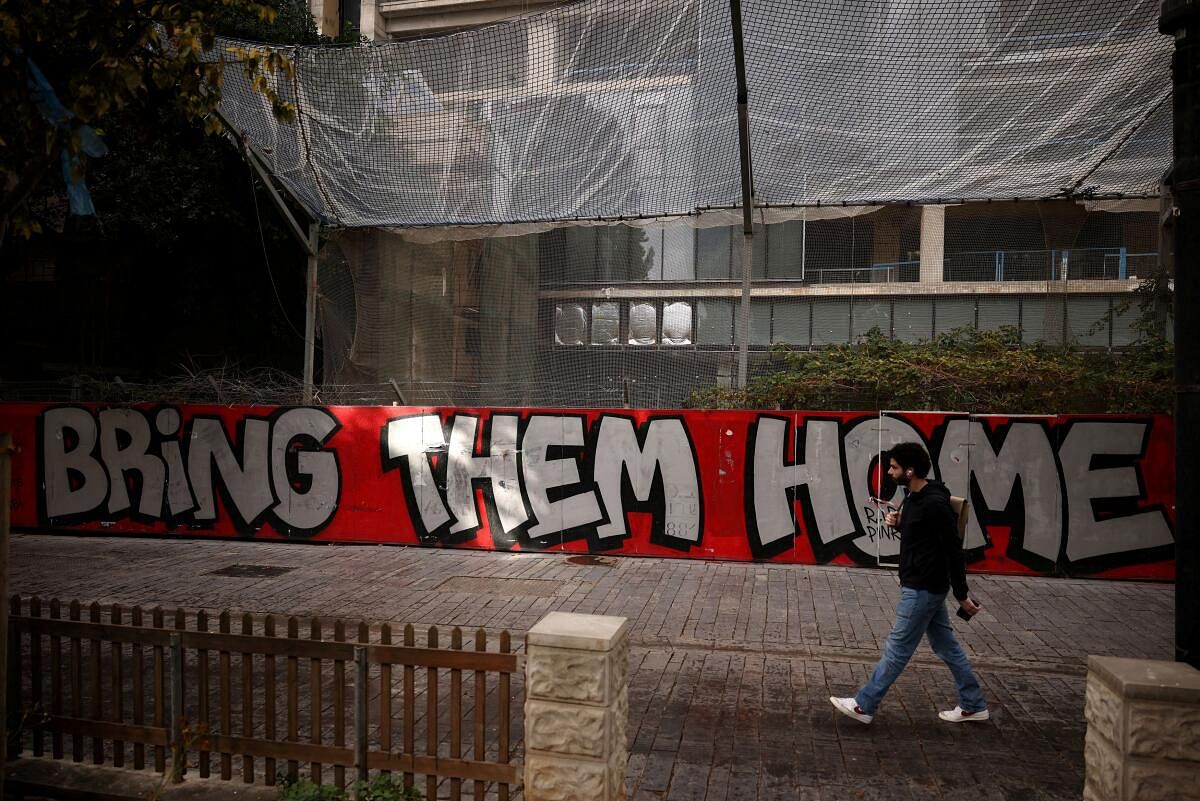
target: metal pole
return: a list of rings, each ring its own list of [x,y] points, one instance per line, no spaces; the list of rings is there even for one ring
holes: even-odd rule
[[[1197,531],[1197,504],[1194,489],[1200,477],[1200,366],[1200,318],[1195,311],[1200,300],[1200,276],[1194,269],[1200,254],[1200,140],[1196,133],[1200,116],[1200,0],[1166,0],[1161,5],[1160,32],[1176,36],[1173,60],[1174,163],[1167,179],[1179,213],[1174,220],[1175,244],[1174,262],[1176,377],[1176,531],[1175,644],[1176,660],[1200,668],[1200,538]]]
[[[308,247],[306,285],[305,350],[304,356],[302,405],[311,405],[313,401],[314,389],[315,331],[317,283],[317,255],[320,225],[312,222],[308,229]]]
[[[738,368],[738,388],[745,388],[747,384],[748,362],[748,350],[750,330],[750,302],[753,254],[753,184],[749,130],[748,97],[740,0],[730,0],[730,7],[734,49],[737,90],[739,149],[741,168],[743,231],[741,254],[742,286],[740,307],[741,311],[737,334],[739,351]]]

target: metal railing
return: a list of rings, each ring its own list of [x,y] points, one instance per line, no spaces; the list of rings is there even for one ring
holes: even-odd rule
[[[1124,247],[1114,248],[1098,248],[966,251],[946,254],[944,258],[943,278],[947,281],[994,282],[1011,281],[1048,281],[1089,279],[1094,280],[1121,280],[1147,274],[1157,265],[1158,253],[1131,253]]]

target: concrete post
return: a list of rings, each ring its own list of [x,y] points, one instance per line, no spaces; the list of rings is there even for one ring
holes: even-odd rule
[[[1085,744],[1085,801],[1151,801],[1200,799],[1200,787],[1195,778],[1200,775],[1200,672],[1185,663],[1090,656],[1086,696],[1085,716],[1088,725]]]
[[[943,281],[944,255],[944,236],[946,205],[926,205],[921,207],[920,252],[919,281],[923,283],[938,282]]]
[[[624,776],[627,762],[628,676],[628,622],[626,618],[558,612],[550,612],[531,628],[526,638],[525,767],[524,790],[526,801],[622,801],[625,797]]]

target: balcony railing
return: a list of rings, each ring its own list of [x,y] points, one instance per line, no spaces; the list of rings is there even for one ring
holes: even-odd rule
[[[1131,253],[1125,248],[1101,248],[975,251],[947,253],[944,258],[944,281],[1048,281],[1075,279],[1121,280],[1147,274],[1157,265],[1158,253]]]

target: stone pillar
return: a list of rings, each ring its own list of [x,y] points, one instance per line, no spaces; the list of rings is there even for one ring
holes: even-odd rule
[[[624,778],[627,760],[626,732],[628,713],[628,621],[622,617],[550,612],[531,628],[526,637],[525,767],[524,794],[527,801],[622,801],[625,797]]]
[[[926,205],[921,207],[920,254],[919,281],[925,283],[943,281],[944,247],[944,235],[946,206],[942,205]]]
[[[1200,672],[1185,663],[1089,656],[1085,716],[1088,725],[1085,744],[1086,777],[1083,796],[1086,801],[1171,801],[1200,800]]]

